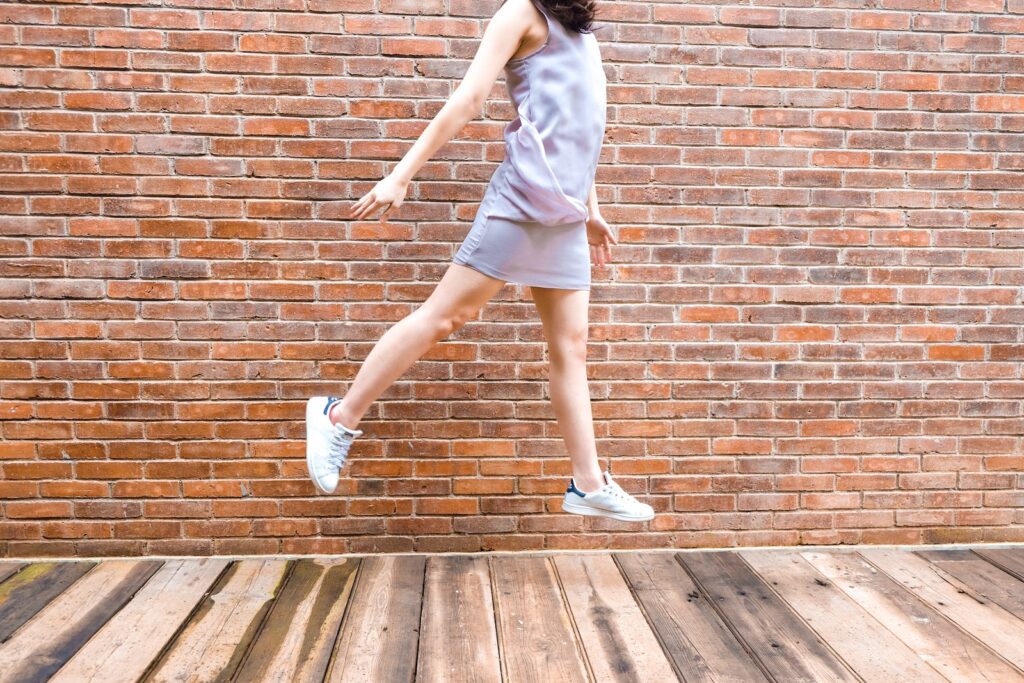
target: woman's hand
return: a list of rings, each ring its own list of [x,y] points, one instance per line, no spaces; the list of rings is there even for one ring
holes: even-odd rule
[[[362,197],[350,208],[349,219],[359,220],[369,217],[381,207],[387,207],[380,217],[381,222],[386,222],[393,209],[398,209],[402,204],[408,189],[408,183],[390,174],[380,181],[367,193]]]
[[[618,244],[609,225],[597,211],[590,211],[590,218],[586,221],[587,239],[590,245],[591,259],[596,262],[599,267],[603,267],[610,260],[610,244]]]

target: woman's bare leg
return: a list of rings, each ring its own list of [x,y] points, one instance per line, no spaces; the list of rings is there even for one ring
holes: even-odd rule
[[[578,488],[590,492],[604,485],[598,460],[586,368],[589,302],[589,291],[531,287],[533,298],[542,321],[550,358],[549,384],[553,408],[571,461],[574,480]]]
[[[466,321],[476,316],[482,306],[501,290],[506,282],[485,275],[469,267],[453,263],[426,301],[415,310],[388,329],[375,345],[362,364],[345,396],[333,406],[329,416],[332,421],[354,430],[373,402],[417,360],[435,344],[463,326]]]

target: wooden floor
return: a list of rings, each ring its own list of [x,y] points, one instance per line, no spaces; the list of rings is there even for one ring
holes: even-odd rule
[[[387,555],[294,559],[150,559],[0,563],[0,680],[5,681],[362,681],[778,681],[1024,681],[1024,546],[962,546],[955,548],[762,549],[719,551],[442,555]]]

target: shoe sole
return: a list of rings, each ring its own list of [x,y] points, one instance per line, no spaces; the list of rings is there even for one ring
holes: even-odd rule
[[[309,447],[309,442],[311,434],[310,426],[313,418],[319,415],[321,411],[314,403],[318,399],[314,397],[307,400],[306,417],[306,458],[307,470],[309,477],[319,491],[328,494],[333,493],[333,490],[328,490],[321,487],[313,473],[312,459]]]
[[[591,507],[577,505],[563,500],[562,507],[563,511],[590,516],[600,516],[612,518],[621,521],[645,521],[653,519],[654,515],[644,516],[631,516]]]

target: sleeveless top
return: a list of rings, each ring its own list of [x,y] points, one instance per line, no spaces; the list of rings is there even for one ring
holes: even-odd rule
[[[539,3],[533,3],[545,17],[548,27],[548,39],[542,47],[522,58],[509,60],[504,68],[507,90],[518,115],[504,129],[506,156],[496,172],[497,195],[489,205],[489,215],[550,225],[585,221],[589,216],[587,202],[595,175],[606,124],[606,79],[597,40],[593,33],[579,33],[567,29]]]

